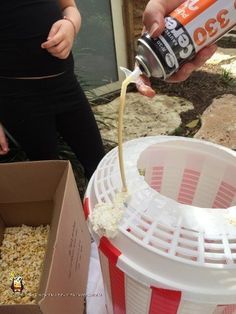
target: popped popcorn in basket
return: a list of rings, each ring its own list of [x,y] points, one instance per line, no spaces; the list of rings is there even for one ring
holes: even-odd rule
[[[118,192],[115,196],[113,203],[100,203],[96,204],[93,212],[91,216],[91,221],[93,228],[94,231],[101,235],[105,235],[109,238],[114,238],[116,235],[118,231],[118,226],[124,214],[124,203],[128,200],[130,196],[128,192]]]
[[[4,237],[0,250],[0,304],[20,304],[35,303],[36,298],[45,254],[47,245],[49,230],[49,225],[45,226],[32,227],[30,226],[23,225],[19,227],[9,227],[5,228]]]

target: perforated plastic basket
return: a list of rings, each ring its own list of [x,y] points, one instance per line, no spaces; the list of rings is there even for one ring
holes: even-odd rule
[[[124,143],[124,153],[125,167],[130,199],[124,206],[125,214],[119,226],[117,235],[113,240],[98,236],[92,229],[90,215],[98,202],[112,202],[117,192],[121,191],[121,183],[118,160],[117,147],[109,152],[100,163],[89,184],[84,203],[84,208],[90,229],[99,249],[107,302],[108,314],[147,314],[225,314],[236,313],[236,153],[229,149],[203,141],[179,137],[160,136],[141,138]]]

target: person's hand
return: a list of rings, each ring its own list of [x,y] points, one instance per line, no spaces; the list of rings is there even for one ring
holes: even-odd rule
[[[144,30],[148,32],[154,38],[158,37],[163,31],[165,26],[164,19],[167,15],[182,3],[185,1],[183,0],[172,0],[168,1],[164,0],[150,0],[147,5],[145,9],[143,14],[143,18]],[[216,52],[217,46],[212,44],[211,46],[204,48],[189,62],[185,64],[180,68],[178,72],[174,73],[170,78],[168,78],[167,82],[176,83],[181,82],[185,80],[190,76],[192,72],[199,68]],[[140,81],[136,85],[140,93],[149,97],[153,97],[155,95],[155,91],[151,87],[148,79],[143,80],[141,76]]]
[[[4,155],[8,153],[9,149],[8,143],[5,135],[4,130],[1,124],[0,125],[0,155]]]
[[[54,23],[48,35],[47,41],[43,43],[42,43],[41,47],[46,50],[52,55],[60,59],[66,59],[70,53],[71,50],[73,45],[75,34],[75,30],[72,24],[69,20],[65,19],[61,19]]]
[[[156,93],[152,88],[151,85],[149,78],[145,75],[140,75],[139,79],[136,82],[136,87],[137,89],[141,94],[150,98],[154,97]]]

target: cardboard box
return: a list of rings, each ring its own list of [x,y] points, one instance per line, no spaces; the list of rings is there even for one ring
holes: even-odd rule
[[[0,305],[0,314],[82,314],[84,310],[84,298],[86,291],[87,278],[90,252],[90,237],[85,220],[81,202],[76,184],[70,163],[66,161],[41,161],[37,162],[22,162],[16,163],[0,164],[0,245],[2,241],[5,227],[20,226],[23,224],[34,226],[45,225],[50,224],[50,231],[47,249],[36,304],[18,305]]]

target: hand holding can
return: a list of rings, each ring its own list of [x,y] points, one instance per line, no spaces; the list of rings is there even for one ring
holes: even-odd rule
[[[150,76],[158,77],[169,82],[180,82],[186,80],[194,70],[199,68],[213,55],[217,48],[214,42],[235,25],[235,1],[233,0],[226,2],[223,0],[215,1],[217,0],[190,0],[186,1],[180,0],[173,0],[169,1],[161,0],[151,0],[147,5],[143,15],[143,20],[145,33],[139,42],[137,61],[140,65],[139,56],[145,55],[146,62],[141,62],[141,66],[146,74]],[[151,89],[144,82],[140,85],[140,81],[137,88],[142,94],[146,95],[146,90]],[[182,48],[182,58],[178,55]],[[149,45],[149,38],[151,42]]]

